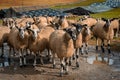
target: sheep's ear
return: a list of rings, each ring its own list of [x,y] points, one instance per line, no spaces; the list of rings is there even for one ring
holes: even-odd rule
[[[100,18],[104,21],[106,21],[108,20],[104,18]]]
[[[38,33],[42,30],[40,29],[38,29],[37,32]]]
[[[63,28],[63,31],[67,31],[66,27],[64,30]]]
[[[86,25],[88,24],[85,24],[81,26],[85,27],[88,26]]]
[[[49,22],[53,25],[55,24],[51,21]]]

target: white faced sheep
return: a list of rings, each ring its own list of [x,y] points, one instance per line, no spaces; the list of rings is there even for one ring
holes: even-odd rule
[[[110,54],[111,53],[110,46],[110,41],[113,39],[114,35],[113,27],[111,26],[110,25],[110,21],[111,20],[107,19],[102,18],[102,20],[99,20],[93,28],[92,32],[93,30],[93,34],[96,38],[96,50],[98,50],[98,38],[100,38],[102,42],[101,43],[101,47],[103,54],[105,52],[104,49],[104,41],[107,40],[107,45],[108,53]]]
[[[27,27],[21,27],[21,28],[15,25],[15,28],[12,28],[9,34],[9,36],[8,36],[8,44],[13,47],[15,49],[15,51],[18,51],[19,52],[19,56],[20,56],[20,66],[22,66],[23,65],[23,63],[22,63],[22,55],[26,55],[22,53],[24,49],[26,49],[26,47],[28,46],[28,38],[29,38],[29,34],[28,31],[26,30]],[[24,65],[26,65],[26,59],[25,59],[25,56],[24,56]],[[20,50],[22,50],[20,51]],[[21,52],[22,51],[22,52]]]
[[[42,53],[45,49],[49,50],[49,38],[50,34],[54,31],[54,28],[47,26],[43,28],[39,29],[38,27],[33,24],[34,25],[30,25],[32,26],[28,29],[31,31],[31,34],[29,38],[29,43],[31,44],[28,45],[28,49],[33,52],[35,53],[34,65],[33,63],[34,67],[36,64],[36,53],[38,52]]]
[[[66,67],[65,71],[66,69],[66,73],[68,73],[68,58],[69,58],[73,55],[75,50],[74,45],[73,39],[74,41],[76,38],[76,32],[72,29],[68,28],[70,29],[66,28],[68,29],[60,30],[55,30],[50,36],[50,41],[49,41],[51,52],[52,50],[53,58],[53,69],[55,66],[55,59],[54,61],[55,57],[55,53],[56,54],[58,58],[59,58],[61,63],[60,76],[64,75],[63,74],[63,69],[65,65],[64,62],[64,59],[66,63]]]

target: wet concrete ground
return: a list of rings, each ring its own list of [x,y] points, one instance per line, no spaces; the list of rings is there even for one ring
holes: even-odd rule
[[[100,49],[96,53],[95,48],[95,46],[89,46],[89,53],[88,55],[84,54],[85,55],[80,55],[79,62],[80,60],[80,68],[76,68],[75,65],[75,61],[73,61],[72,66],[69,67],[69,75],[63,76],[62,78],[58,77],[59,75],[60,62],[59,61],[56,57],[56,61],[57,65],[56,69],[52,69],[52,64],[50,63],[46,63],[43,65],[38,64],[37,67],[34,68],[31,66],[33,62],[33,58],[32,56],[28,56],[27,59],[27,64],[29,65],[23,68],[20,68],[19,65],[19,60],[17,55],[15,59],[14,57],[12,61],[11,60],[11,65],[9,65],[7,55],[8,55],[8,51],[9,47],[5,44],[5,51],[4,49],[5,55],[4,55],[6,58],[4,60],[0,59],[0,80],[19,80],[23,79],[24,80],[39,80],[40,77],[40,80],[120,80],[120,53],[118,52],[111,52],[115,55],[113,56],[111,55],[108,60],[108,56],[107,51],[105,51],[106,53],[104,56],[104,58],[103,59],[101,54],[102,54]],[[10,77],[13,75],[15,77]],[[47,51],[43,52],[46,53],[46,52]],[[39,64],[39,59],[38,62]],[[4,68],[3,66],[4,63]],[[102,60],[104,59],[104,61]]]

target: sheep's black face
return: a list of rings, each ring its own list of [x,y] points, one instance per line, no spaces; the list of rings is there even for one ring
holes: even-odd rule
[[[72,29],[64,29],[71,37],[73,40],[76,40],[76,30]]]

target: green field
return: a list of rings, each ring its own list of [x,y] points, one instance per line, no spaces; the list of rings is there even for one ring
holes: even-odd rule
[[[87,6],[93,3],[98,2],[103,2],[106,0],[88,0],[81,2],[72,4],[64,5],[60,5],[52,7],[54,9],[65,9],[68,8],[66,9],[71,8],[82,6]],[[109,18],[120,17],[120,8],[115,8],[109,11],[98,13],[94,14],[91,14],[92,17],[99,18],[104,17],[105,18]]]

